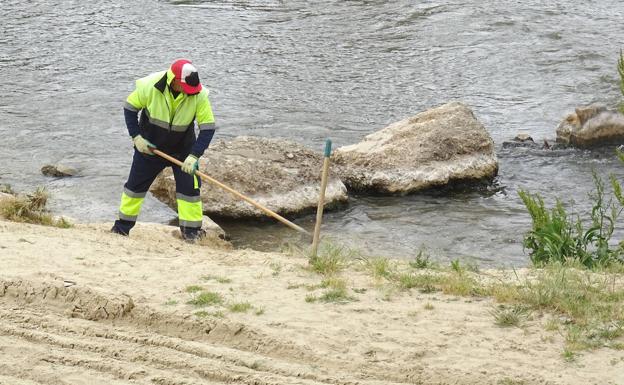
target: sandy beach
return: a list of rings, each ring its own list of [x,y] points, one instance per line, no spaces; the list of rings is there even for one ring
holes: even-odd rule
[[[174,236],[175,228],[152,224],[139,224],[129,239],[108,233],[109,224],[83,225],[65,229],[0,221],[0,385],[53,384],[327,384],[590,384],[624,384],[624,351],[604,348],[583,353],[573,363],[562,359],[563,335],[544,329],[545,317],[533,317],[521,328],[496,326],[490,313],[493,303],[491,299],[394,290],[354,267],[342,272],[353,300],[344,304],[305,300],[318,293],[319,275],[309,270],[307,259],[290,255],[187,244]],[[194,286],[221,295],[222,303],[203,307],[187,303],[195,299]],[[246,304],[244,311],[236,311],[234,304]]]

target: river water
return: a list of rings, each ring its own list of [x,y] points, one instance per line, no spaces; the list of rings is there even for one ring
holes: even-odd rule
[[[82,222],[113,221],[131,158],[131,144],[127,136],[121,107],[136,78],[166,68],[174,58],[188,57],[199,67],[201,80],[210,90],[211,100],[220,129],[216,137],[226,139],[242,134],[294,139],[322,152],[324,139],[331,138],[336,146],[351,144],[390,123],[452,100],[461,100],[470,106],[495,140],[500,164],[499,177],[488,191],[416,194],[405,197],[353,197],[346,208],[326,214],[323,233],[372,255],[412,257],[421,247],[441,259],[472,258],[484,265],[525,265],[528,259],[522,248],[522,235],[530,226],[530,219],[516,193],[519,188],[542,194],[550,204],[559,196],[573,212],[588,209],[592,168],[624,178],[624,166],[616,162],[611,151],[536,151],[502,149],[502,142],[524,131],[538,140],[554,138],[557,124],[578,105],[598,102],[614,107],[620,100],[616,63],[624,35],[624,5],[620,0],[586,1],[444,1],[159,1],[151,0],[35,1],[2,0],[0,11],[0,73],[4,74],[0,103],[0,183],[8,183],[20,192],[44,185],[52,194],[51,209]],[[267,249],[298,238],[280,224],[228,224],[224,225],[238,245]],[[44,178],[38,170],[46,163],[60,163],[80,168],[81,177],[62,179]],[[148,199],[140,219],[165,223],[176,214],[153,198]],[[312,226],[313,216],[296,219],[300,225]]]

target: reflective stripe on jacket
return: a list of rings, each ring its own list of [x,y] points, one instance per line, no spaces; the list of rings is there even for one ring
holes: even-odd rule
[[[168,70],[149,75],[136,81],[136,88],[127,98],[125,108],[132,111],[142,111],[139,123],[140,130],[142,136],[163,151],[175,154],[184,154],[189,152],[195,140],[194,121],[196,120],[200,130],[215,129],[214,119],[206,88],[194,95],[188,95],[181,92],[174,99],[169,86],[174,77],[172,71]]]

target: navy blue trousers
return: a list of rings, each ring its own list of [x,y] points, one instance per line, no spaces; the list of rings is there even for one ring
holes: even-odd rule
[[[119,214],[119,219],[115,221],[112,231],[118,233],[127,235],[134,226],[144,199],[151,185],[160,172],[167,167],[172,167],[176,185],[176,198],[178,206],[180,229],[184,238],[193,238],[197,236],[201,228],[202,213],[200,196],[201,178],[183,172],[179,166],[172,164],[159,156],[143,154],[135,149],[128,179],[124,186]],[[187,156],[171,155],[182,161]]]

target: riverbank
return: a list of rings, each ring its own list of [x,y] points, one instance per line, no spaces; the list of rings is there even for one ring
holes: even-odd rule
[[[307,258],[295,255],[231,249],[219,242],[206,246],[187,244],[175,237],[173,227],[140,223],[130,239],[108,233],[108,225],[81,225],[67,229],[0,221],[0,358],[0,384],[187,384],[220,383],[267,384],[396,384],[624,384],[624,351],[615,346],[584,351],[567,361],[562,355],[565,343],[564,334],[547,326],[551,319],[547,313],[530,315],[519,327],[497,327],[492,312],[496,303],[488,297],[450,295],[439,291],[408,289],[385,283],[383,266],[362,268],[363,263],[353,263],[340,273],[343,285],[310,269]],[[484,279],[502,281],[515,277],[514,272],[480,272]]]

